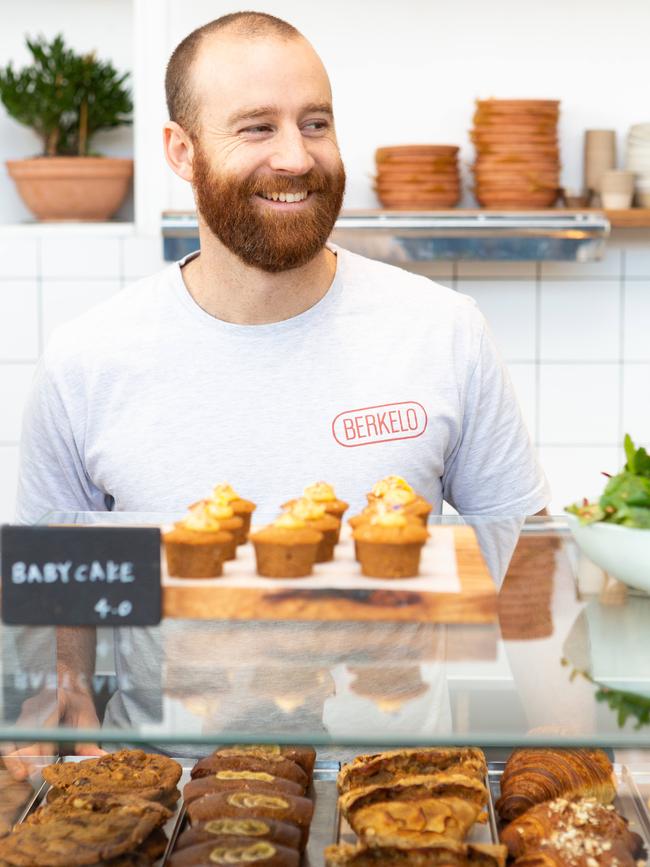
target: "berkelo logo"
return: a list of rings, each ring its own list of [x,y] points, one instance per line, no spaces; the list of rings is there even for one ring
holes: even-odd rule
[[[332,432],[337,442],[344,447],[354,447],[385,442],[415,438],[420,436],[425,432],[428,420],[426,411],[420,403],[413,401],[403,401],[394,403],[358,408],[339,413],[332,422]]]

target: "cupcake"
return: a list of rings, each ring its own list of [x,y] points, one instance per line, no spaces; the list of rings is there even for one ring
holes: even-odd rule
[[[399,506],[391,509],[380,509],[367,522],[363,523],[354,530],[353,536],[357,544],[358,557],[363,575],[367,577],[387,578],[392,579],[418,576],[421,550],[428,536],[427,529],[418,522],[409,519]]]
[[[340,534],[340,521],[332,515],[327,514],[323,505],[304,497],[294,501],[292,505],[287,511],[301,520],[308,526],[313,528],[322,534],[322,539],[319,544],[316,556],[316,562],[332,561],[334,549]]]
[[[311,574],[319,544],[323,537],[321,533],[293,514],[285,513],[269,525],[252,534],[250,538],[255,550],[258,574],[264,577],[279,578],[291,578],[304,577]]]
[[[408,514],[415,515],[426,526],[428,517],[432,510],[432,505],[426,500],[415,492],[411,486],[401,477],[392,475],[386,477],[374,485],[371,492],[367,497],[369,504],[378,499],[382,500],[389,506],[398,505],[403,507]]]
[[[234,544],[234,539],[231,533],[226,531],[219,522],[207,512],[204,503],[200,502],[191,507],[188,516],[174,525],[173,529],[163,533],[163,542],[166,556],[168,573],[171,577],[188,578],[210,578],[222,576],[223,563]]]
[[[422,526],[422,522],[419,517],[409,512],[398,503],[391,503],[389,508],[387,500],[378,498],[372,500],[359,514],[351,517],[347,522],[353,531],[353,535],[355,555],[355,559],[359,561],[358,550],[358,544],[354,535],[354,531],[359,527],[370,522],[371,518],[380,512],[384,512],[390,510],[398,511],[404,515],[408,521],[417,525]],[[400,499],[398,494],[396,499]]]
[[[241,498],[229,484],[224,483],[214,486],[212,494],[212,498],[218,501],[221,500],[226,502],[233,510],[235,516],[244,520],[242,534],[244,541],[246,540],[250,531],[251,517],[253,512],[256,508],[256,504],[248,500]]]
[[[226,560],[231,560],[236,558],[236,546],[246,542],[246,537],[244,533],[244,523],[242,518],[235,516],[234,511],[230,505],[223,500],[219,500],[212,498],[203,501],[206,510],[209,515],[219,522],[223,529],[232,534],[233,538],[232,544],[227,553]]]
[[[340,520],[348,507],[347,503],[337,498],[333,486],[321,481],[309,486],[304,489],[303,496],[316,502],[325,507],[326,513],[330,514]],[[292,500],[282,505],[282,508],[290,508],[296,501]]]

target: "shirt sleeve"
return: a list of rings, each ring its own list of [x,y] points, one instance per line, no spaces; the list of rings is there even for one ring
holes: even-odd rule
[[[45,359],[41,357],[24,414],[20,447],[16,518],[16,523],[29,524],[37,522],[48,512],[53,510],[72,511],[94,511],[107,509],[104,493],[94,486],[85,472],[79,442],[74,433],[69,412],[55,383],[48,372]],[[77,417],[84,418],[80,407],[75,407]]]
[[[534,514],[547,506],[550,500],[550,491],[527,431],[507,369],[499,354],[482,315],[478,356],[469,380],[462,409],[462,423],[460,436],[443,474],[443,498],[461,514],[523,516]]]

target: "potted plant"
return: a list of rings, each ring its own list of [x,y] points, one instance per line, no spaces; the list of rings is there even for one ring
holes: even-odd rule
[[[42,153],[35,157],[7,162],[8,171],[25,203],[37,218],[44,220],[107,220],[116,212],[128,191],[133,172],[133,160],[101,157],[90,150],[91,138],[97,131],[131,123],[132,100],[125,82],[129,74],[118,74],[110,62],[99,61],[92,52],[81,56],[65,46],[62,35],[57,35],[49,44],[43,37],[26,41],[34,62],[19,71],[14,71],[11,62],[0,71],[0,98],[11,117],[33,129],[42,141]]]

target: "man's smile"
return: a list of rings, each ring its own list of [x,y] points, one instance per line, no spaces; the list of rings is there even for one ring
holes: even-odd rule
[[[263,200],[272,207],[284,209],[290,208],[295,209],[301,206],[313,195],[307,191],[293,193],[257,193],[257,197]]]

